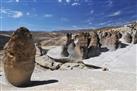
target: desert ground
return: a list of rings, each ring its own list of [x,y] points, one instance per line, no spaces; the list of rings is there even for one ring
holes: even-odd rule
[[[97,56],[86,59],[81,60],[85,65],[89,65],[91,66],[86,68],[72,67],[74,69],[70,69],[64,66],[63,65],[64,69],[58,69],[52,70],[43,66],[47,66],[45,58],[51,54],[53,53],[52,58],[53,60],[55,56],[56,60],[57,59],[61,58],[58,56],[60,49],[58,48],[66,42],[65,33],[58,32],[46,33],[35,32],[34,34],[33,32],[34,40],[35,41],[40,41],[42,45],[41,45],[43,49],[48,50],[48,53],[43,55],[44,56],[39,56],[39,52],[37,49],[35,68],[31,78],[31,84],[27,86],[23,87],[17,87],[13,86],[9,83],[7,81],[5,77],[3,67],[3,63],[2,58],[3,60],[4,51],[2,48],[0,51],[0,62],[1,60],[0,69],[0,87],[1,91],[136,91],[137,82],[137,58],[136,60],[137,54],[136,55],[137,48],[137,44],[129,43],[125,42],[122,38],[120,39],[121,43],[125,44],[126,46],[117,49],[113,51],[107,51],[101,52],[101,54]],[[5,34],[10,36],[11,34],[12,33],[1,32],[1,35]],[[122,27],[115,30],[120,31],[126,29]],[[102,69],[107,67],[107,70]],[[6,43],[2,42],[0,42],[4,44]],[[92,67],[92,66],[96,66],[97,67]],[[105,30],[100,30],[103,31]]]

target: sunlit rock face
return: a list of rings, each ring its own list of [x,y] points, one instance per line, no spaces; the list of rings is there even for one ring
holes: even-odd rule
[[[79,33],[71,35],[73,34],[67,34],[67,40],[65,45],[63,45],[63,49],[62,49],[63,51],[62,52],[63,56],[76,59],[86,59],[91,57],[96,56],[100,54],[99,48],[100,48],[99,38],[96,32],[86,33],[88,32],[81,32]]]
[[[132,36],[132,43],[135,44],[137,43],[137,22],[135,25],[134,23],[131,27],[131,28],[132,34],[131,32]]]
[[[131,43],[132,41],[132,35],[130,33],[126,32],[123,36],[124,41],[128,43]]]
[[[122,29],[122,38],[124,42],[129,43],[136,44],[137,42],[137,23],[132,23],[134,24],[130,24],[123,26],[125,27],[120,29]],[[126,29],[125,30],[125,28],[126,28]]]
[[[67,36],[67,41],[66,42],[62,47],[62,52],[61,53],[62,57],[67,57],[73,60],[77,60],[74,62],[82,60],[82,54],[80,50],[80,46],[79,45],[78,40],[73,38],[71,33],[67,33],[66,38]]]
[[[81,54],[82,54],[82,58],[85,59],[88,57],[88,46],[90,42],[90,34],[86,32],[84,32],[76,34],[74,40],[75,40],[75,44],[76,42],[78,46],[79,46]]]
[[[17,29],[12,35],[10,39],[7,43],[4,48],[4,59],[3,57],[4,67],[5,75],[9,83],[10,82],[12,85],[17,86],[23,86],[28,84],[30,80],[32,73],[34,69],[35,54],[36,52],[35,46],[33,42],[32,36],[30,32],[27,28],[23,27],[22,27],[18,29]]]
[[[133,32],[132,37],[132,42],[133,44],[137,44],[137,30]]]
[[[120,35],[118,36],[117,32],[112,32],[114,31],[110,32],[103,32],[101,38],[100,37],[100,42],[102,46],[100,47],[105,47],[111,51],[116,50],[118,48],[119,42],[119,37],[122,37]]]
[[[99,37],[97,33],[95,32],[91,32],[90,35],[90,41],[88,47],[88,57],[87,58],[98,56],[100,53],[100,47],[101,45],[99,41]]]

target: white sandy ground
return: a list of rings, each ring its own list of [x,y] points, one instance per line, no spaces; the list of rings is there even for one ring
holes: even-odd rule
[[[6,84],[4,76],[2,71],[0,74],[3,76],[0,76],[0,79],[1,91],[113,91],[136,91],[136,87],[137,85],[136,81],[137,77],[136,70],[137,72],[137,64],[136,59],[137,53],[136,55],[137,48],[136,50],[137,45],[131,45],[124,48],[122,48],[112,52],[105,52],[100,55],[100,56],[88,59],[89,60],[84,60],[84,63],[93,65],[106,67],[110,70],[108,71],[103,71],[99,69],[94,70],[92,69],[86,69],[80,70],[82,69],[73,70],[69,70],[63,71],[59,70],[55,71],[45,70],[37,66],[35,69],[35,70],[32,77],[32,81],[38,81],[31,87],[19,88],[8,85]],[[37,84],[40,83],[42,84]]]
[[[85,64],[90,64],[101,67],[105,67],[112,71],[124,72],[131,73],[136,73],[137,67],[136,57],[137,57],[136,51],[137,51],[136,47],[137,45],[131,45],[129,46],[125,47],[127,48],[122,48],[115,51],[110,52],[106,52],[102,53],[99,57],[96,57],[85,60],[84,61]]]

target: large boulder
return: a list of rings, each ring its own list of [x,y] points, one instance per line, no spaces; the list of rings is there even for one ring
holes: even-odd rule
[[[12,85],[17,86],[23,86],[27,85],[30,81],[31,76],[33,72],[35,64],[35,57],[36,51],[35,46],[33,42],[32,36],[30,32],[27,28],[23,27],[22,27],[18,29],[12,34],[12,35],[10,39],[5,46],[4,49],[5,53],[4,51],[3,63],[4,61],[4,69],[5,75],[9,83],[10,82]]]
[[[36,63],[43,67],[47,69],[54,70],[55,70],[59,69],[61,64],[63,64],[61,62],[57,62],[53,59],[47,56],[48,55],[45,55],[41,56],[37,56],[36,59]]]
[[[42,55],[44,56],[40,56],[36,57],[36,63],[42,67],[46,68],[44,69],[53,70],[66,70],[81,69],[87,69],[88,68],[85,64],[81,62],[77,62],[71,61],[72,60],[70,59],[62,59],[63,60],[70,60],[70,61],[66,62],[60,61],[61,59],[60,60],[54,59],[47,56],[48,55]]]

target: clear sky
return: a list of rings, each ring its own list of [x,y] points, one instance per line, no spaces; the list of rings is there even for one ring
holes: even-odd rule
[[[28,27],[31,30],[48,31],[65,29],[69,29],[88,28],[96,28],[108,26],[121,24],[126,23],[137,20],[137,0],[1,0],[0,8],[0,12],[1,30],[14,30],[19,27],[22,26]]]

